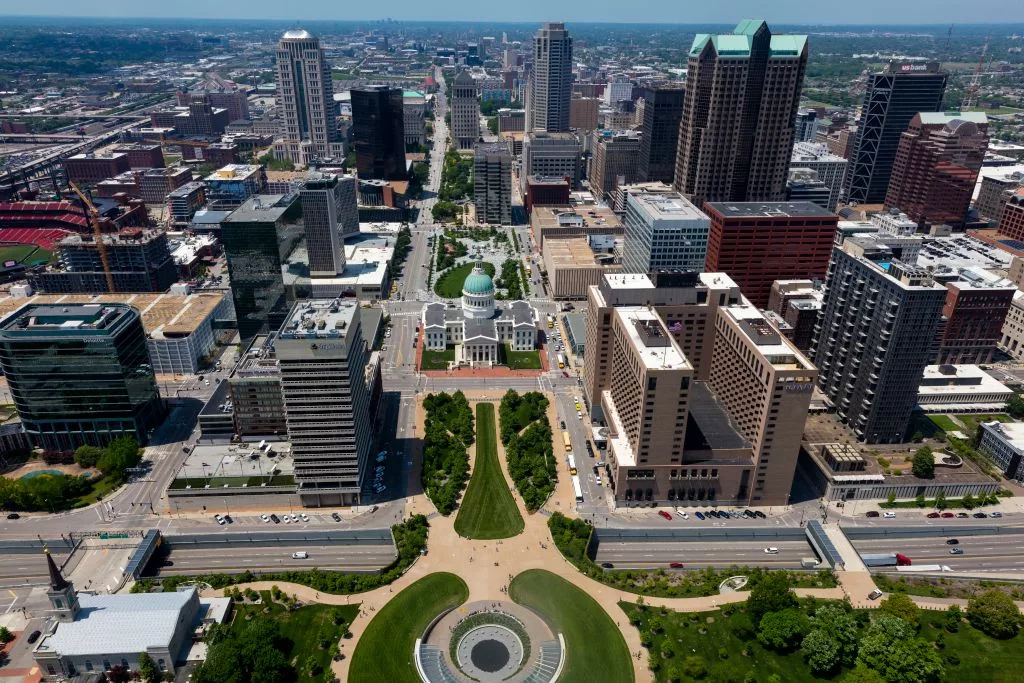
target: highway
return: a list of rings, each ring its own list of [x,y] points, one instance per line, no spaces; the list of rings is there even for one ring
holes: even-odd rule
[[[971,536],[965,535],[936,536],[928,538],[899,538],[859,540],[852,543],[859,553],[879,553],[898,552],[911,558],[914,565],[925,564],[936,564],[947,565],[954,571],[977,572],[1002,572],[1011,571],[1024,572],[1024,529],[1021,533]],[[951,555],[950,550],[953,546],[945,545],[946,538],[955,538],[960,542],[956,547],[964,549],[964,555]]]
[[[223,547],[171,547],[168,557],[174,566],[158,568],[158,575],[203,573],[210,572],[291,570],[315,568],[333,570],[362,571],[375,570],[390,564],[396,557],[395,547],[388,545],[314,545],[299,542],[270,547],[265,546],[249,547],[234,545],[227,549]],[[292,552],[303,551],[308,552],[308,559],[292,559]]]
[[[799,568],[801,559],[816,556],[805,540],[783,540],[708,542],[700,540],[665,542],[658,541],[601,543],[597,551],[596,562],[611,562],[617,568],[667,568],[670,562],[682,562],[685,568],[696,567],[727,567],[733,565],[749,565],[781,569],[786,568]],[[779,554],[766,554],[763,549],[770,546],[778,548]]]
[[[47,565],[42,551],[37,549],[23,552],[5,552],[0,555],[0,587],[6,587],[30,584],[44,584],[48,579]],[[63,550],[55,547],[52,551],[52,555],[59,567],[67,560],[67,553]]]

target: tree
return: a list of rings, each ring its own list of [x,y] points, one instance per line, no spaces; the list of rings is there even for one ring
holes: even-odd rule
[[[784,652],[795,648],[800,642],[807,630],[808,623],[806,617],[797,609],[791,608],[776,612],[767,612],[761,619],[757,640],[767,647],[777,651]]]
[[[131,679],[130,671],[125,667],[121,665],[116,665],[106,672],[106,679],[112,683],[128,683]]]
[[[1006,407],[1006,411],[1013,417],[1018,419],[1024,416],[1024,399],[1018,394],[1014,394],[1007,400]]]
[[[687,676],[694,679],[703,679],[707,674],[707,664],[702,656],[692,655],[685,658],[682,665],[682,672]]]
[[[162,676],[151,656],[147,652],[142,652],[139,657],[139,667],[138,671],[141,676],[144,683],[157,683],[161,680]]]
[[[0,626],[0,644],[5,644],[11,642],[14,638],[14,636],[6,626]]]
[[[801,650],[812,672],[816,675],[826,674],[837,668],[840,662],[841,644],[824,629],[813,629],[802,639]]]
[[[953,633],[958,632],[963,618],[962,610],[958,605],[954,604],[948,608],[945,619],[944,627],[948,632]]]
[[[902,593],[892,593],[880,603],[879,612],[902,619],[916,630],[919,626],[920,620],[920,610],[910,597]]]
[[[919,478],[930,478],[934,477],[935,466],[933,453],[930,447],[924,446],[916,451],[913,457],[912,464],[912,471],[914,475]]]
[[[940,511],[944,510],[948,508],[948,504],[946,496],[944,490],[940,490],[936,496],[935,503],[935,507]]]
[[[861,641],[858,658],[859,662],[877,671],[887,683],[934,683],[940,680],[943,670],[939,654],[931,643],[915,636],[914,628],[902,619],[891,615],[883,614],[874,621]]]
[[[967,618],[971,625],[992,637],[1002,639],[1012,638],[1020,628],[1021,618],[1018,609],[1009,595],[997,589],[993,589],[969,599],[966,614]]]
[[[770,612],[778,612],[798,605],[796,599],[790,590],[788,577],[782,572],[769,572],[753,587],[747,602],[748,609],[755,627],[759,627],[762,617]]]
[[[824,605],[817,609],[811,619],[811,630],[803,640],[801,648],[814,673],[824,673],[834,670],[838,665],[851,666],[856,659],[858,632],[858,625],[856,616],[839,605]]]
[[[863,665],[859,665],[848,673],[841,681],[841,683],[885,683],[885,679],[877,672]]]
[[[100,458],[103,454],[103,449],[87,445],[82,445],[75,451],[74,458],[75,462],[80,466],[84,468],[91,468],[95,467]]]

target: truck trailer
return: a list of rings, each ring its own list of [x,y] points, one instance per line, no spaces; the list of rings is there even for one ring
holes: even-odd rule
[[[910,558],[902,554],[893,552],[894,553],[861,554],[861,559],[866,567],[901,566],[909,566],[913,564]]]

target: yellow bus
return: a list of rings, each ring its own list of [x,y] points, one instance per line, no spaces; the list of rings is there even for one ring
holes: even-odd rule
[[[569,433],[567,431],[563,431],[562,436],[563,440],[564,450],[568,453],[572,453],[572,445]]]
[[[554,320],[553,316],[549,315],[547,317],[547,328],[549,329],[553,329],[554,327]]]
[[[560,353],[558,355],[558,365],[559,369],[564,369],[566,365],[566,359],[564,354]]]

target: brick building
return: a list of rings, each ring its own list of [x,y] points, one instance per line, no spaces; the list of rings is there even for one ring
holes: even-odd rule
[[[1002,335],[1002,330],[1017,287],[997,283],[956,281],[946,285],[948,290],[942,312],[945,321],[936,364],[981,364],[991,362],[996,347]]]

